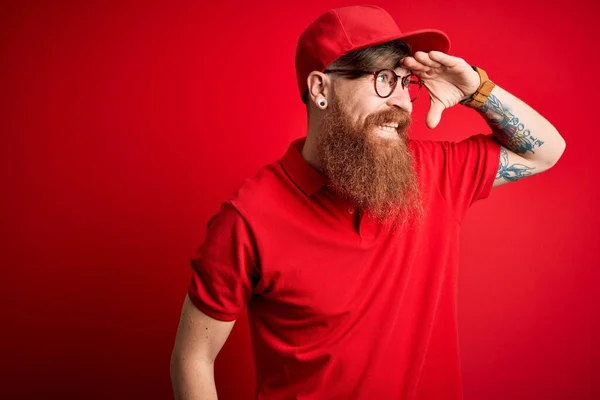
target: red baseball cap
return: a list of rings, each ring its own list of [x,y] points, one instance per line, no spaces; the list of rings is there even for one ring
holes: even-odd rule
[[[308,89],[307,84],[308,75],[313,71],[322,71],[330,64],[342,56],[356,50],[400,39],[411,47],[411,52],[439,50],[447,53],[450,47],[450,41],[447,35],[441,31],[431,29],[402,33],[396,23],[387,11],[375,6],[364,5],[339,8],[330,10],[323,14],[307,27],[305,31],[300,35],[296,52],[296,70],[299,90],[302,97]]]

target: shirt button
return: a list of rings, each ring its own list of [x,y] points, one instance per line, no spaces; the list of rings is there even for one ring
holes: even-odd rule
[[[353,214],[355,210],[353,209],[355,208],[349,207],[347,210],[347,211],[349,214]]]

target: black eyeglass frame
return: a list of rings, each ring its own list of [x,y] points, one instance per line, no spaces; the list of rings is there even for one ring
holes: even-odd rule
[[[417,76],[410,73],[405,76],[401,76],[397,74],[393,70],[389,69],[383,69],[372,71],[359,70],[343,69],[327,69],[322,72],[325,73],[335,73],[358,74],[364,75],[369,74],[373,75],[374,81],[374,88],[375,92],[379,97],[383,98],[387,98],[391,96],[397,86],[398,80],[400,80],[402,85],[404,89],[407,89],[410,84],[418,84],[419,88],[416,95],[414,99],[411,98],[411,102],[416,101],[424,84],[422,80]],[[390,71],[395,78],[392,89],[388,95],[384,96],[380,95],[377,89],[377,76],[384,71]],[[414,83],[409,80],[414,76],[419,80]]]

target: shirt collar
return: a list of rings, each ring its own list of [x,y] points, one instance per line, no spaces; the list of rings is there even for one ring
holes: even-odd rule
[[[285,172],[295,184],[308,196],[314,194],[329,182],[329,178],[309,164],[303,157],[301,153],[307,137],[305,137],[292,141],[287,151],[280,161]]]

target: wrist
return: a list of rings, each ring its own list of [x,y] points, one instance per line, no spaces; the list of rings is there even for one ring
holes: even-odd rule
[[[476,91],[470,96],[465,99],[461,100],[460,103],[468,107],[477,109],[481,107],[486,102],[488,98],[495,86],[495,85],[488,77],[487,73],[483,69],[473,66],[472,65],[473,70],[479,74],[480,80],[480,84]]]

